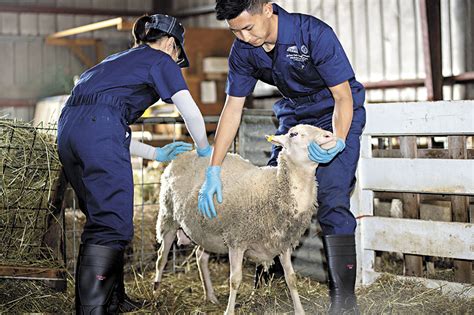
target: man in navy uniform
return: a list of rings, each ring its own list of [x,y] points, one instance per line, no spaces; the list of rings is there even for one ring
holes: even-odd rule
[[[199,194],[199,211],[211,219],[217,216],[213,201],[215,193],[219,203],[223,201],[220,173],[221,165],[238,129],[246,97],[251,95],[258,79],[277,87],[283,97],[273,105],[273,109],[279,121],[278,134],[285,134],[293,125],[308,124],[332,131],[338,139],[335,147],[325,151],[315,143],[308,145],[308,156],[319,165],[315,176],[319,186],[317,198],[319,205],[317,216],[323,232],[323,242],[328,264],[331,305],[328,313],[337,314],[345,312],[359,313],[354,291],[356,272],[355,230],[356,220],[350,209],[350,196],[355,184],[355,174],[359,156],[360,138],[365,122],[365,89],[356,79],[354,71],[340,43],[331,27],[315,17],[302,14],[290,14],[277,5],[264,0],[216,0],[217,19],[226,21],[230,29],[236,36],[229,58],[229,71],[226,90],[227,98],[218,126],[212,158],[206,173],[206,178]],[[275,166],[281,148],[273,147],[269,165]]]

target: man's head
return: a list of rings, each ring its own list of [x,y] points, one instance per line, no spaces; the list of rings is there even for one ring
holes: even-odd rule
[[[216,11],[218,20],[226,20],[231,30],[237,38],[254,46],[260,46],[265,43],[272,32],[271,25],[272,27],[271,21],[273,14],[273,8],[271,3],[266,0],[216,0]]]

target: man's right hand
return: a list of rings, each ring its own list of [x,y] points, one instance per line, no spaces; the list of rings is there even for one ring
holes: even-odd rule
[[[222,193],[221,170],[221,166],[209,166],[206,171],[206,177],[204,183],[201,188],[198,195],[198,210],[204,215],[211,219],[217,216],[214,204],[214,194],[216,194],[217,200],[221,204],[223,201]]]

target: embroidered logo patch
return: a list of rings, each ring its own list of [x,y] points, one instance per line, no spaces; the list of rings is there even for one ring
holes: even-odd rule
[[[100,281],[102,281],[106,279],[106,277],[102,275],[96,275],[96,279]]]
[[[305,45],[302,45],[301,48],[301,52],[304,54],[308,54],[309,50],[308,49]]]
[[[291,46],[287,48],[287,52],[289,53],[298,54],[298,51],[297,46]]]
[[[307,61],[310,57],[308,54],[308,48],[304,45],[301,46],[301,54],[298,50],[298,48],[295,44],[294,46],[291,46],[286,49],[287,52],[286,57],[291,60],[295,62],[303,63]]]

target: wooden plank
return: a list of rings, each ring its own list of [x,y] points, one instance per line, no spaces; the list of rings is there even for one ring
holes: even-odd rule
[[[75,39],[59,38],[46,38],[46,43],[51,45],[64,46],[73,46],[71,45],[78,46],[91,46],[96,44],[97,40],[98,39],[90,38],[79,38]]]
[[[363,217],[358,220],[358,227],[356,231],[357,243],[356,241],[357,257],[357,267],[358,269],[357,276],[362,278],[359,280],[364,284],[371,284],[371,279],[367,277],[366,271],[374,271],[375,261],[375,251],[371,249],[368,249],[363,245],[367,243],[366,237],[371,233],[371,227],[365,223],[365,218],[371,218],[369,217]]]
[[[417,158],[444,159],[449,159],[449,153],[447,149],[417,149]],[[401,154],[399,149],[384,150],[374,149],[372,153],[373,157],[382,158],[400,158]],[[474,149],[467,149],[467,159],[474,159]]]
[[[15,84],[20,86],[26,84],[28,79],[28,41],[18,41],[14,43],[14,57],[15,59],[14,63],[15,67],[14,66],[15,74],[14,76],[15,80]]]
[[[365,14],[367,10],[366,6],[366,2],[360,2],[351,1],[352,18],[353,16],[351,31],[352,29],[352,37],[353,55],[352,64],[359,80],[367,81],[368,75],[368,64],[369,60],[368,55],[368,33],[366,32],[367,26],[367,19]],[[366,49],[356,49],[359,47],[363,47]]]
[[[441,13],[440,0],[419,0],[420,6],[421,24],[423,40],[424,61],[426,74],[425,85],[427,89],[427,96],[430,101],[443,99],[443,85],[441,37]]]
[[[46,67],[43,67],[42,58],[43,58],[42,53],[42,46],[44,45],[41,39],[36,39],[38,40],[33,40],[28,42],[28,60],[27,64],[28,66],[28,81],[32,87],[40,89],[42,80],[42,73]]]
[[[120,17],[116,18],[98,22],[85,25],[65,30],[52,34],[47,38],[61,38],[74,35],[80,34],[86,32],[92,31],[105,28],[114,27],[122,23],[122,18]]]
[[[400,252],[418,255],[422,255],[470,260],[474,260],[474,225],[470,223],[431,221],[413,219],[380,217],[367,217],[360,218],[361,225],[365,231],[362,246],[363,250],[376,250],[390,252]]]
[[[2,70],[2,74],[0,77],[0,85],[4,90],[6,86],[14,86],[14,75],[15,71],[14,66],[14,46],[12,42],[0,41],[0,50],[2,53],[2,57],[0,61],[0,67]],[[6,96],[2,95],[4,97]]]
[[[469,222],[469,198],[465,196],[451,196],[452,218],[454,222]],[[448,136],[448,142],[449,154],[452,159],[464,159],[467,157],[466,142],[466,137],[462,136]],[[455,278],[457,282],[470,283],[472,282],[472,261],[454,260]]]
[[[39,35],[47,35],[52,33],[56,31],[56,19],[54,15],[52,14],[40,14],[39,13],[38,18],[39,30],[38,28]]]
[[[474,299],[474,286],[459,283],[451,282],[440,280],[436,280],[417,277],[397,276],[393,276],[398,279],[404,281],[414,281],[422,284],[430,289],[435,289],[445,295],[457,298]],[[371,271],[366,271],[365,274],[366,278],[370,279],[371,284],[384,274],[382,273]]]
[[[50,280],[57,279],[64,279],[66,274],[66,270],[62,269],[47,268],[35,267],[28,267],[6,266],[0,265],[0,278],[30,279],[36,279],[41,280],[46,279]]]
[[[366,104],[367,117],[367,121],[364,134],[376,136],[395,135],[474,135],[474,101],[470,100],[468,101],[450,101],[428,102],[393,103],[387,104]]]
[[[87,25],[93,22],[92,18],[91,16],[81,15],[76,15],[75,18],[75,25]],[[92,37],[93,33],[88,31],[86,32],[77,34],[75,37],[76,38],[88,38]]]
[[[38,35],[38,14],[22,13],[20,15],[20,34],[23,35],[30,35],[34,36]]]
[[[402,197],[403,205],[403,217],[413,219],[419,219],[419,207],[420,209],[419,195],[410,193],[403,193]],[[411,255],[406,254],[404,257],[404,274],[411,276],[423,276],[423,260],[421,256]],[[401,136],[400,139],[400,152],[402,157],[404,158],[417,159],[417,142],[415,136]]]
[[[361,158],[359,166],[359,179],[361,183],[361,188],[370,190],[383,191],[421,193],[452,194],[474,194],[474,160],[419,159],[374,158],[371,159]]]
[[[2,34],[7,35],[5,34],[12,35],[18,35],[19,33],[19,14],[15,13],[1,13],[1,26]]]
[[[56,58],[56,47],[48,45],[42,45],[42,56],[43,58],[42,63],[44,67],[42,72],[43,80],[42,80],[44,84],[50,88],[46,91],[46,95],[52,95],[57,92],[51,89],[54,89],[56,85],[53,83],[56,77],[58,66],[58,62]]]

